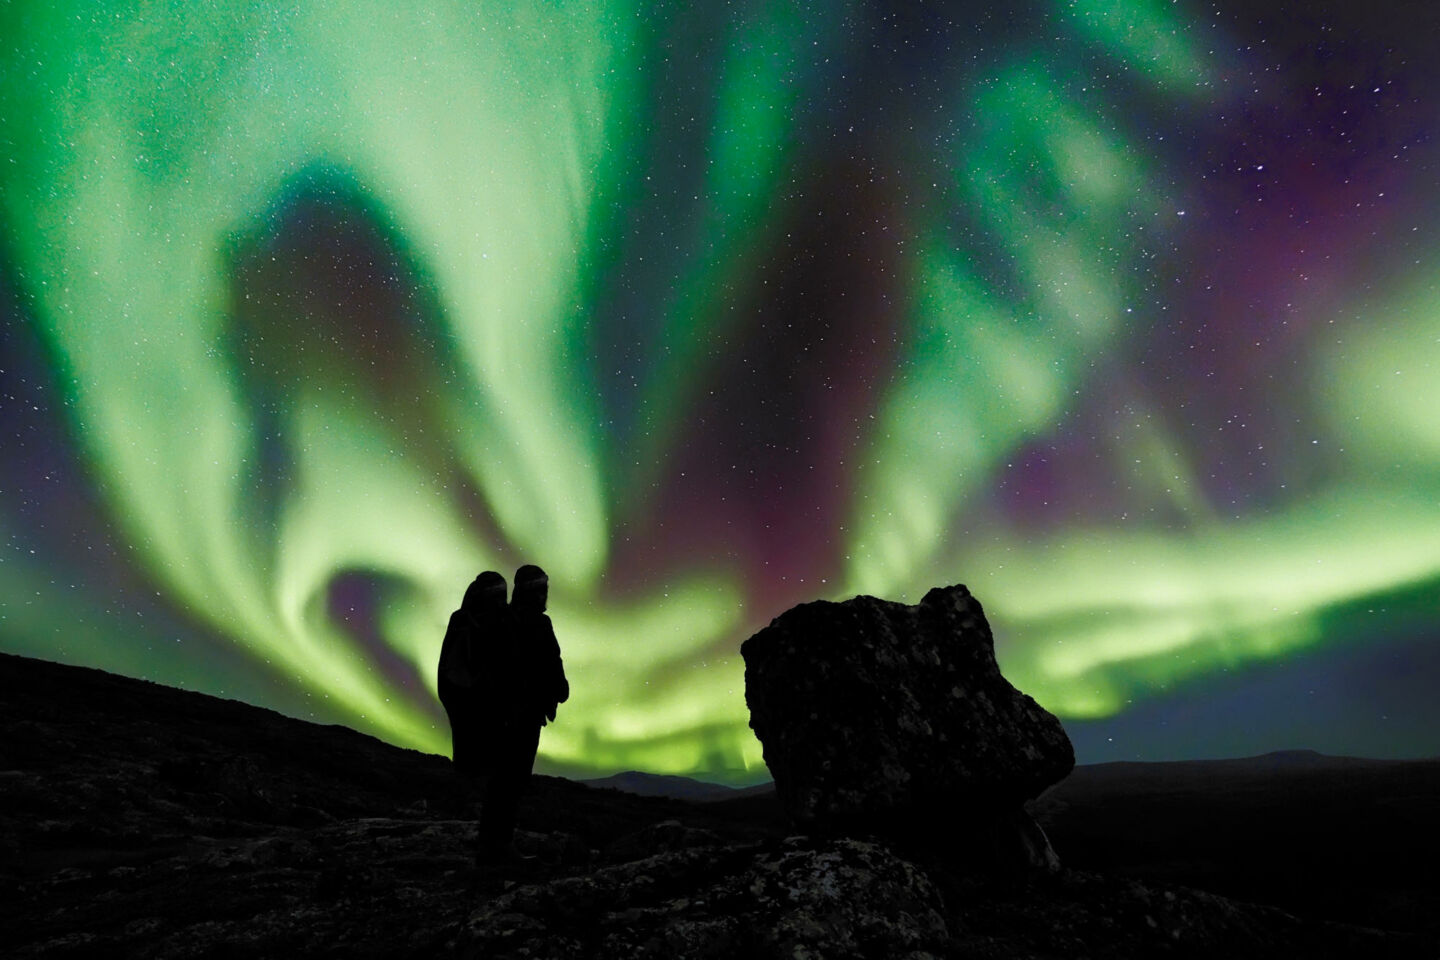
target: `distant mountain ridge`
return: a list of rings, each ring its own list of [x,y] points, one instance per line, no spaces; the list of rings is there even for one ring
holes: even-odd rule
[[[578,781],[588,787],[600,789],[612,789],[640,796],[666,797],[703,803],[736,799],[773,792],[773,782],[768,782],[739,788],[679,775],[667,775],[628,770],[602,778],[582,779]]]
[[[1310,749],[1284,749],[1246,757],[1175,760],[1125,760],[1077,765],[1071,776],[1087,782],[1099,782],[1117,775],[1159,780],[1189,773],[1202,776],[1212,773],[1223,773],[1230,776],[1247,774],[1261,775],[1286,770],[1301,771],[1308,767],[1329,769],[1397,766],[1419,763],[1440,762],[1440,758],[1396,759],[1329,755]],[[735,787],[681,775],[668,775],[629,770],[600,778],[571,777],[587,787],[616,790],[638,796],[663,797],[702,803],[719,802],[769,794],[774,790],[773,780],[746,787]]]

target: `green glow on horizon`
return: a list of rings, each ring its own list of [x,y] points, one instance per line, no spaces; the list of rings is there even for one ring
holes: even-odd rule
[[[1319,641],[1318,618],[1325,610],[1391,587],[1433,579],[1440,550],[1440,502],[1407,490],[1354,488],[1316,499],[1275,516],[1247,522],[1214,523],[1183,540],[1159,531],[1075,531],[1046,544],[1027,544],[1012,540],[967,552],[955,561],[966,569],[987,571],[971,587],[995,599],[986,604],[999,636],[1007,638],[1001,657],[1007,678],[1065,716],[1107,716],[1152,690],[1219,669],[1276,657]]]
[[[386,648],[430,684],[447,617],[475,572],[538,560],[552,573],[552,612],[573,681],[573,699],[541,741],[544,756],[571,767],[755,776],[763,762],[747,723],[739,643],[777,611],[749,608],[743,573],[724,565],[664,572],[616,598],[613,553],[685,438],[693,386],[731,344],[732,315],[786,223],[804,166],[850,145],[803,141],[848,48],[834,17],[791,2],[751,5],[726,22],[694,113],[704,165],[687,197],[635,182],[648,141],[662,32],[635,3],[278,2],[107,4],[75,1],[0,12],[1,239],[68,395],[66,412],[99,495],[160,602],[222,636],[291,694],[329,701],[326,713],[405,746],[447,752],[444,720],[401,695],[324,606],[336,576],[358,571],[387,583],[378,624]],[[1063,717],[1105,717],[1176,683],[1318,646],[1327,609],[1440,573],[1440,312],[1427,282],[1360,308],[1327,307],[1346,335],[1295,358],[1314,379],[1315,442],[1333,447],[1342,478],[1260,514],[1239,516],[1207,500],[1198,463],[1138,392],[1109,469],[1137,504],[1127,521],[1031,536],[990,514],[983,501],[1020,448],[1059,429],[1073,400],[1124,338],[1165,320],[1148,308],[1146,259],[1177,226],[1163,169],[1051,64],[1042,43],[1006,48],[981,80],[959,79],[950,112],[964,130],[937,160],[956,209],[910,209],[898,364],[882,381],[845,518],[843,569],[828,598],[864,593],[914,601],[933,584],[967,581],[992,615],[1007,676]],[[320,378],[296,385],[282,423],[296,460],[272,522],[252,489],[266,437],[228,343],[228,244],[261,231],[315,170],[339,170],[383,215],[439,305],[439,334],[457,377],[423,405],[425,438],[384,417],[375,397],[346,395]],[[0,611],[5,646],[143,674],[172,656],[140,623],[111,624],[108,613],[22,555],[0,569],[9,602]],[[636,385],[637,423],[621,441],[601,403],[597,306],[636,206],[679,204],[689,235],[668,238]],[[1150,0],[1061,3],[1062,20],[1138,72],[1155,97],[1189,95],[1211,72],[1173,8]],[[947,229],[961,212],[982,236],[961,247]],[[460,494],[474,490],[486,515],[474,519]],[[197,686],[228,690],[219,666]],[[279,316],[276,327],[304,329],[305,316]]]
[[[1134,700],[1190,677],[1277,657],[1324,640],[1318,623],[1327,610],[1391,589],[1433,581],[1440,572],[1440,441],[1435,431],[1434,372],[1440,369],[1440,317],[1431,283],[1419,282],[1373,304],[1332,307],[1336,315],[1358,314],[1371,321],[1309,356],[1316,406],[1330,414],[1329,430],[1310,442],[1335,447],[1354,480],[1253,519],[1224,519],[1198,499],[1181,456],[1167,445],[1149,449],[1150,497],[1181,504],[1193,524],[1187,537],[1135,523],[1134,529],[1073,530],[1048,542],[1024,541],[1000,532],[981,547],[962,550],[939,567],[985,573],[972,579],[997,627],[1006,676],[1062,716],[1109,716]]]

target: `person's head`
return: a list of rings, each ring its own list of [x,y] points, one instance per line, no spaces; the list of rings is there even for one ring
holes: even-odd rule
[[[462,603],[462,609],[473,615],[488,613],[502,609],[506,601],[506,582],[503,576],[494,571],[485,571],[478,575],[466,589]]]
[[[546,606],[548,594],[548,577],[540,567],[528,563],[517,570],[515,576],[515,586],[511,604],[514,609],[543,612]]]

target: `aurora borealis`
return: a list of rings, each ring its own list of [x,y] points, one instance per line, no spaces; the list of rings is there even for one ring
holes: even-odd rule
[[[442,753],[449,737],[432,685],[445,620],[476,571],[543,564],[573,695],[540,747],[551,770],[642,769],[745,780],[764,774],[744,705],[740,641],[795,602],[865,593],[915,602],[933,584],[966,582],[988,609],[1006,676],[1066,721],[1085,760],[1302,746],[1374,754],[1440,754],[1440,715],[1426,705],[1440,605],[1440,309],[1434,15],[1392,4],[1200,5],[1141,0],[968,4],[305,3],[19,3],[0,6],[0,439],[0,648],[225,694]]]

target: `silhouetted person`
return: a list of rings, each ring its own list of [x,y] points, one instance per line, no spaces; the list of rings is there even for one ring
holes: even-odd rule
[[[550,619],[545,613],[549,579],[540,567],[526,564],[517,571],[510,609],[511,637],[503,658],[496,657],[495,666],[506,679],[495,685],[498,726],[494,752],[495,763],[487,788],[479,826],[480,856],[484,859],[505,859],[515,857],[512,842],[518,803],[530,777],[539,742],[540,728],[555,717],[558,704],[568,699],[569,692],[559,648]]]
[[[490,652],[497,646],[509,646],[512,629],[506,601],[506,582],[501,574],[485,570],[467,587],[460,608],[451,615],[442,646],[438,670],[438,694],[448,716],[452,732],[452,758],[457,772],[466,780],[487,774],[491,765],[489,739],[493,735],[495,704],[487,689],[491,677],[487,676],[486,661],[492,659]]]

